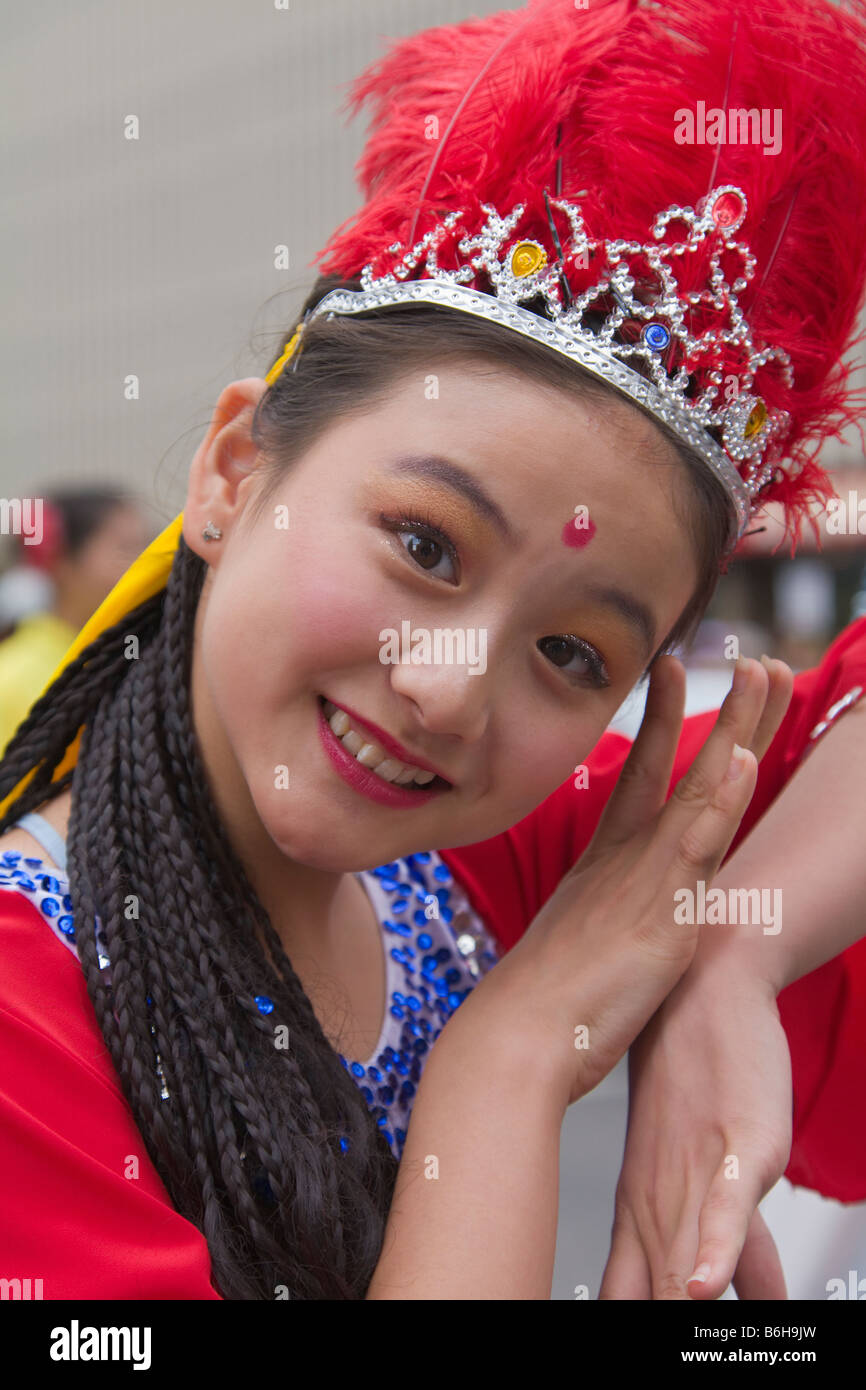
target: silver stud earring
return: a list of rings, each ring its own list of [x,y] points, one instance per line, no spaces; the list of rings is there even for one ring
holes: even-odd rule
[[[214,525],[213,521],[209,521],[202,532],[203,539],[212,540],[219,540],[222,536],[222,530]]]

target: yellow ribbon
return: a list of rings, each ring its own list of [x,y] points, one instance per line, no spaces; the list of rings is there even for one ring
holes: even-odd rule
[[[266,375],[265,379],[269,387],[270,387],[280,374],[285,364],[292,355],[301,335],[304,326],[302,322],[298,327],[290,340],[286,346],[282,355]]]
[[[106,598],[77,635],[45,687],[44,693],[60,675],[97,636],[120,620],[122,616],[150,598],[166,585],[182,531],[183,515],[182,511],[150,544],[125,572]],[[279,359],[267,374],[265,381],[271,386],[293,353],[302,332],[302,324],[296,331]],[[81,735],[80,729],[54,773],[54,781],[76,765]],[[32,768],[0,803],[0,817],[21,793],[34,773]]]

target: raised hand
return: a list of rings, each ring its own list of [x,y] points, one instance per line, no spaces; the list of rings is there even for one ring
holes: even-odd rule
[[[741,660],[713,730],[687,773],[665,802],[682,721],[685,680],[682,666],[674,657],[662,657],[654,669],[642,727],[590,846],[542,909],[520,941],[473,992],[481,1000],[496,994],[507,1006],[510,1027],[522,1030],[532,1045],[549,1049],[553,1075],[562,1082],[568,1105],[588,1092],[611,1070],[691,964],[700,927],[675,922],[675,893],[702,880],[709,885],[726,853],[754,790],[758,760],[750,745],[762,752],[774,735],[790,700],[790,673],[780,662],[770,669],[754,661]]]

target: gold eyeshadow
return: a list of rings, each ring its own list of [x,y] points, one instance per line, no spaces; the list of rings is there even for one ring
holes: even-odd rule
[[[426,513],[432,513],[443,529],[450,532],[455,545],[461,553],[461,562],[465,565],[467,558],[463,553],[463,547],[471,548],[487,543],[496,529],[485,523],[468,503],[461,504],[448,487],[409,478],[395,479],[388,477],[371,477],[364,480],[361,495],[363,502],[379,511],[399,510],[411,512],[412,505],[416,505]]]

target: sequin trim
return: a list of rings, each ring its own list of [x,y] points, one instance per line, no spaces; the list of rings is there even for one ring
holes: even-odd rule
[[[413,1100],[427,1054],[449,1018],[478,981],[499,960],[499,948],[470,905],[465,894],[435,850],[411,855],[358,875],[368,892],[382,927],[386,969],[386,1004],[382,1030],[372,1055],[363,1062],[339,1053],[340,1061],[355,1081],[396,1157],[401,1157]],[[21,893],[32,901],[59,940],[78,958],[68,875],[36,857],[9,850],[0,857],[0,888]],[[110,983],[110,966],[97,917],[97,941],[100,965]],[[254,1000],[261,1014],[272,1015],[275,1005],[267,995],[257,995]],[[155,1061],[163,1100],[171,1098],[158,1053]],[[340,1149],[345,1153],[349,1141],[343,1138]]]
[[[809,752],[816,742],[831,726],[840,715],[857,703],[864,693],[864,687],[857,685],[850,690],[830,707],[822,718],[814,727],[809,735],[809,740],[804,755]]]

